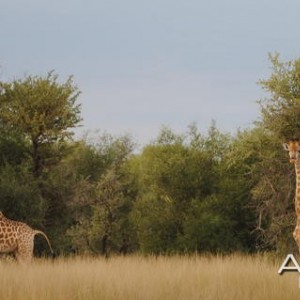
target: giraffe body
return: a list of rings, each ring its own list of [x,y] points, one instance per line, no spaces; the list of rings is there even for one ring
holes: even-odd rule
[[[27,263],[31,261],[33,256],[34,238],[35,235],[39,234],[43,235],[47,242],[49,246],[52,253],[53,253],[48,237],[41,231],[33,229],[26,224],[22,222],[11,220],[5,217],[0,210],[0,253],[14,253],[18,262]]]
[[[287,143],[283,145],[285,150],[289,152],[290,162],[294,164],[295,165],[296,181],[295,203],[295,212],[297,217],[296,222],[296,226],[293,232],[293,236],[297,244],[300,254],[300,153],[299,155],[300,149],[300,141],[298,140],[292,140]]]

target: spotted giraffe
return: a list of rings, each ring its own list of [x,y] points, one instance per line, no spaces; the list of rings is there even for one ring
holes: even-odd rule
[[[289,154],[290,162],[295,165],[296,182],[295,201],[296,224],[296,226],[293,233],[293,236],[297,244],[300,254],[300,142],[298,139],[294,139],[292,140],[291,140],[287,143],[283,144],[285,150],[289,152]]]
[[[22,222],[11,220],[5,217],[0,210],[0,253],[14,253],[16,258],[18,262],[23,263],[27,263],[31,261],[33,256],[34,236],[37,234],[43,235],[47,242],[52,254],[53,251],[50,243],[48,238],[45,233],[39,230],[35,230],[30,227],[26,224]]]

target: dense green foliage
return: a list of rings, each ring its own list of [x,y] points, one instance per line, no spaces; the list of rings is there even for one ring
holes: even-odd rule
[[[190,125],[186,134],[177,134],[169,128],[163,127],[156,140],[137,152],[133,140],[128,136],[114,137],[108,134],[97,136],[92,142],[87,138],[76,140],[72,139],[72,129],[80,123],[80,106],[76,103],[79,93],[71,78],[62,84],[56,75],[50,73],[45,77],[29,77],[11,82],[0,82],[0,208],[8,217],[24,221],[47,232],[57,253],[99,253],[107,256],[111,253],[128,253],[132,252],[155,253],[229,252],[238,251],[250,252],[266,250],[275,250],[281,252],[291,251],[296,247],[291,235],[295,224],[294,203],[294,171],[280,144],[287,139],[300,137],[300,60],[284,63],[280,62],[278,55],[270,56],[273,68],[270,78],[259,82],[268,93],[269,97],[261,102],[261,120],[248,129],[238,132],[233,136],[221,132],[213,122],[207,134],[201,134],[195,124]],[[44,248],[39,242],[35,250],[39,252]]]

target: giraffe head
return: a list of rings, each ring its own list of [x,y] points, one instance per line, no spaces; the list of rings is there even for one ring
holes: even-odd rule
[[[295,139],[292,139],[294,140],[290,140],[288,143],[284,143],[283,146],[285,150],[289,152],[290,162],[292,163],[296,163],[300,157],[299,153],[300,151],[300,141]]]

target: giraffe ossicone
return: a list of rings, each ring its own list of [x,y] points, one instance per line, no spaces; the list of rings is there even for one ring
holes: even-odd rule
[[[31,261],[33,256],[34,236],[38,234],[42,235],[46,240],[49,246],[51,253],[53,253],[53,251],[49,240],[45,233],[39,230],[32,229],[31,227],[26,224],[22,222],[16,221],[6,218],[0,210],[0,253],[14,253],[17,261],[23,263],[27,263]]]

